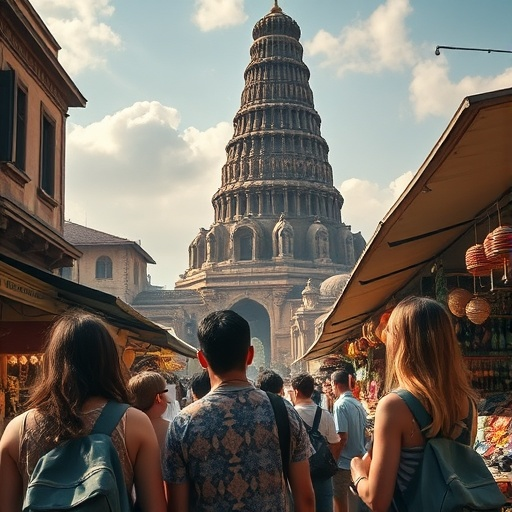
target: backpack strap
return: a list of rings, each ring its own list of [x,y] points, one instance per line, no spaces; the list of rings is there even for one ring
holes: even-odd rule
[[[278,432],[279,442],[281,454],[283,472],[286,482],[288,480],[290,457],[290,427],[288,415],[283,398],[271,392],[266,392],[267,395],[271,403],[276,421]]]
[[[93,427],[91,433],[98,433],[105,434],[110,436],[130,405],[113,401],[108,401],[103,408]]]
[[[404,401],[410,410],[419,426],[422,433],[424,436],[424,431],[432,422],[432,418],[426,410],[422,404],[413,394],[408,391],[404,389],[398,389],[393,391],[395,393]]]
[[[318,405],[316,411],[313,422],[310,433],[311,432],[317,432],[321,418],[322,414],[322,410]]]

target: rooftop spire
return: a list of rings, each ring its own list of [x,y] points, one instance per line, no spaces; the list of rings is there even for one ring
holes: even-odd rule
[[[274,6],[271,10],[271,13],[282,13],[282,9],[280,8],[278,4],[278,0],[274,0]]]

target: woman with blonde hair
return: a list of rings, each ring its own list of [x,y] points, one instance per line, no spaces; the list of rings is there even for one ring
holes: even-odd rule
[[[134,400],[134,406],[145,413],[151,421],[156,434],[161,451],[163,451],[169,422],[161,416],[166,412],[168,402],[167,397],[168,392],[167,383],[163,376],[159,373],[154,371],[143,371],[131,377],[128,384],[129,389],[133,396]]]
[[[94,424],[108,401],[128,404],[130,399],[123,370],[115,343],[103,321],[95,315],[74,310],[58,318],[52,327],[45,347],[41,374],[31,393],[27,412],[16,417],[8,424],[0,442],[0,500],[2,512],[17,512],[21,510],[29,479],[40,457],[62,442],[89,434]],[[141,509],[148,512],[163,512],[166,508],[157,439],[147,415],[132,407],[128,407],[112,434],[112,441],[118,453],[127,489],[135,485]]]
[[[422,460],[426,438],[438,436],[454,439],[469,445],[475,441],[477,414],[475,404],[477,397],[470,384],[470,380],[454,330],[451,318],[444,306],[432,299],[421,297],[408,297],[400,302],[392,312],[384,332],[386,343],[386,390],[388,394],[379,401],[375,416],[373,447],[366,456],[352,459],[351,468],[354,490],[373,512],[389,511],[395,492],[404,492]],[[395,390],[405,390],[418,400],[433,419],[430,425],[423,434],[409,408]]]

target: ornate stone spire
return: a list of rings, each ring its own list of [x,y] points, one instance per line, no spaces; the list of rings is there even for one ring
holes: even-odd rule
[[[332,170],[328,160],[328,145],[321,135],[320,129],[321,119],[314,107],[313,96],[309,83],[310,71],[302,60],[303,48],[299,41],[301,33],[298,24],[283,12],[276,2],[270,13],[256,23],[253,30],[253,43],[250,50],[251,60],[244,73],[245,83],[241,98],[241,106],[234,118],[234,133],[226,148],[227,160],[222,170],[222,185],[213,198],[216,222],[230,222],[250,213],[259,217],[274,217],[284,211],[288,218],[317,216],[340,224],[343,200],[340,193],[333,186]]]
[[[263,267],[271,262],[276,265],[290,265],[289,273],[303,273],[313,268],[319,273],[340,271],[353,264],[353,241],[349,226],[344,225],[341,219],[342,195],[333,185],[332,169],[328,161],[328,146],[320,131],[321,119],[314,106],[313,95],[309,84],[310,72],[303,60],[303,48],[299,41],[301,34],[299,25],[281,10],[276,0],[271,12],[255,23],[252,34],[253,42],[250,48],[250,61],[244,72],[245,83],[241,96],[241,105],[233,120],[234,132],[226,147],[226,162],[222,168],[221,185],[213,197],[214,221],[208,233],[201,231],[190,247],[190,267],[185,279],[202,269],[208,272],[223,268],[239,268],[241,262]]]

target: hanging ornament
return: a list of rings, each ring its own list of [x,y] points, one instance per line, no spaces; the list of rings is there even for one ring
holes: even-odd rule
[[[448,307],[452,314],[460,318],[465,316],[466,312],[465,311],[466,306],[473,296],[471,292],[463,288],[454,288],[448,295]]]
[[[491,240],[488,244],[488,249],[486,252],[486,256],[494,261],[496,259],[500,259],[500,268],[503,264],[504,275],[503,276],[503,281],[507,282],[507,273],[508,275],[507,263],[512,253],[512,226],[500,225],[490,235]]]
[[[494,267],[492,263],[490,263],[486,257],[483,244],[476,244],[467,249],[465,257],[465,261],[468,272],[474,276],[483,276],[490,275]]]
[[[465,311],[466,315],[471,322],[477,325],[484,323],[488,318],[491,312],[491,306],[487,300],[481,297],[475,296],[466,304]]]
[[[493,269],[500,269],[502,264],[502,257],[499,255],[496,256],[492,254],[493,232],[489,232],[483,242],[485,256],[487,260],[493,267]]]

